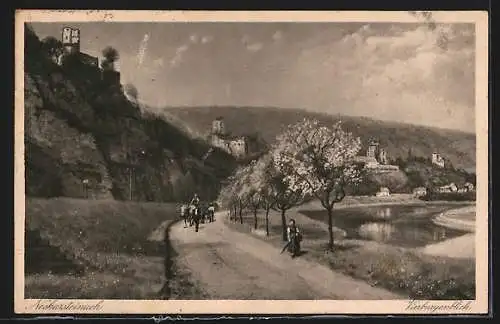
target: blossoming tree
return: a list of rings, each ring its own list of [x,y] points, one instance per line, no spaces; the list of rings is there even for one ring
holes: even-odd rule
[[[245,201],[250,208],[253,214],[254,222],[254,229],[258,229],[258,222],[257,213],[261,205],[262,198],[259,193],[260,178],[260,174],[257,169],[257,161],[253,161],[243,169],[242,175],[240,175],[239,196],[241,200]]]
[[[220,191],[218,200],[222,202],[223,205],[227,205],[233,211],[234,208],[234,220],[236,220],[236,215],[239,214],[240,221],[243,225],[243,218],[242,216],[243,210],[247,205],[248,202],[245,184],[248,182],[249,168],[250,167],[247,166],[238,168],[232,176],[226,182],[224,186]]]
[[[277,144],[273,152],[273,157],[275,168],[284,175],[283,181],[287,183],[293,191],[299,191],[305,194],[309,194],[318,199],[326,210],[328,215],[329,243],[329,248],[333,249],[334,244],[333,233],[333,205],[343,200],[346,194],[345,188],[350,185],[359,183],[360,179],[359,169],[353,160],[361,148],[361,140],[350,133],[343,130],[340,121],[331,127],[322,126],[317,120],[304,119],[303,121],[287,128],[277,139]]]
[[[271,182],[272,176],[272,170],[273,166],[271,156],[267,153],[254,163],[250,179],[253,190],[253,195],[252,200],[265,210],[265,219],[266,235],[269,236],[269,214],[271,209],[274,205],[275,200]],[[257,223],[255,219],[254,226],[256,229]],[[254,213],[254,217],[256,217],[255,212]]]

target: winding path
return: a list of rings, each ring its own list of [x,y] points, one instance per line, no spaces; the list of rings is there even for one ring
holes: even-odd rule
[[[192,271],[193,279],[197,281],[199,288],[208,294],[211,299],[238,299],[242,300],[255,299],[265,300],[274,299],[304,300],[319,299],[340,299],[363,300],[405,299],[405,296],[400,296],[379,288],[372,287],[366,283],[333,271],[325,266],[301,258],[291,259],[286,253],[282,254],[276,248],[265,242],[243,233],[236,232],[225,225],[222,219],[223,215],[219,213],[216,223],[200,224],[200,231],[196,234],[193,228],[184,228],[182,221],[172,226],[170,233],[172,245],[178,254],[176,262],[181,262]]]

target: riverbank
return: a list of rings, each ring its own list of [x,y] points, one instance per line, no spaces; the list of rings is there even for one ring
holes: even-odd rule
[[[471,232],[470,234],[466,234],[456,238],[449,239],[443,242],[429,245],[421,249],[421,252],[428,255],[439,256],[443,256],[457,258],[462,258],[475,259],[475,233],[476,205],[448,210],[442,213],[433,219],[434,223],[440,226],[462,231]]]
[[[345,239],[345,232],[340,229],[334,229],[334,236],[336,245],[333,252],[327,251],[326,246],[328,239],[328,228],[326,224],[303,215],[300,210],[314,209],[318,204],[314,202],[286,212],[287,219],[294,218],[304,234],[304,240],[301,245],[304,252],[301,258],[310,259],[357,279],[361,279],[376,287],[380,287],[409,296],[414,299],[474,299],[475,293],[475,261],[470,259],[460,259],[427,254],[415,248],[404,248],[396,247],[371,241],[353,240]],[[284,244],[281,238],[281,218],[278,212],[271,212],[269,216],[269,236],[266,236],[265,221],[263,212],[258,212],[258,230],[253,229],[253,215],[246,213],[243,218],[243,223],[231,221],[227,221],[229,226],[239,231],[259,238],[269,243],[277,249],[281,249]],[[383,198],[375,197],[347,199],[345,203],[336,205],[335,209],[342,208],[391,204],[417,204],[425,205],[429,203],[408,197],[396,197],[389,201]]]
[[[388,206],[393,205],[443,205],[458,206],[471,205],[463,208],[470,208],[475,206],[475,202],[453,201],[425,201],[417,198],[410,194],[393,194],[387,197],[365,196],[347,196],[340,203],[335,204],[334,209],[341,209],[355,207],[361,207],[365,206],[368,207],[386,205]],[[322,210],[324,209],[319,201],[314,200],[300,206],[300,210]]]
[[[438,243],[429,245],[423,248],[421,248],[421,252],[428,255],[437,256],[442,256],[456,258],[475,259],[475,234],[468,234],[455,238],[449,239],[443,242]]]
[[[446,211],[437,216],[433,221],[438,225],[449,228],[464,231],[471,232],[475,232],[476,206],[468,206],[461,208],[454,209]]]

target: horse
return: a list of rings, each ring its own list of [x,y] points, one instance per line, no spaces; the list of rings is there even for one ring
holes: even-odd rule
[[[196,206],[192,205],[189,205],[188,210],[188,222],[190,227],[194,225],[194,216],[196,212]]]
[[[203,225],[204,224],[206,220],[206,207],[203,205],[201,205],[198,210],[200,219],[200,221]]]
[[[200,216],[200,212],[199,207],[195,206],[196,205],[191,205],[190,208],[190,216],[191,214],[190,221],[190,226],[195,225],[195,232],[198,232],[199,228]]]

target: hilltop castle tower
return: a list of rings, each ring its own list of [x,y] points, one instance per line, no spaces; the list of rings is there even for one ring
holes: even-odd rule
[[[373,158],[377,159],[377,155],[379,147],[379,142],[375,140],[371,140],[368,146],[367,153],[367,157]]]
[[[222,117],[217,117],[212,123],[212,135],[226,135],[226,131],[224,122]]]
[[[62,31],[62,42],[64,49],[65,52],[69,54],[76,54],[80,53],[80,30],[75,28],[68,27],[64,27]]]
[[[212,128],[210,134],[210,140],[212,145],[220,148],[238,158],[244,157],[248,152],[247,141],[245,137],[239,136],[233,136],[227,132],[224,122],[222,117],[219,117],[212,121]]]
[[[434,152],[432,155],[432,164],[433,164],[441,168],[444,168],[445,166],[445,161],[443,157],[438,153]]]
[[[378,162],[381,164],[386,165],[388,163],[387,152],[385,149],[380,149],[379,153],[379,157]]]

